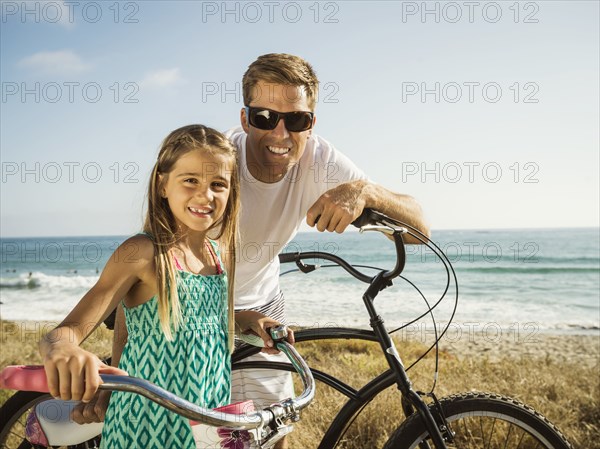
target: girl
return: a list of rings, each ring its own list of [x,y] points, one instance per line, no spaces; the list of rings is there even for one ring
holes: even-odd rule
[[[51,394],[64,400],[91,401],[101,381],[97,369],[108,369],[95,355],[80,348],[80,344],[122,300],[128,335],[119,363],[120,373],[144,378],[190,401],[211,408],[229,403],[230,371],[229,353],[233,342],[233,273],[239,204],[239,184],[235,149],[226,138],[216,131],[201,125],[190,125],[174,131],[164,140],[150,179],[144,233],[128,239],[112,254],[98,281],[59,326],[42,339],[40,346]],[[102,448],[188,448],[195,447],[189,421],[135,394],[115,392],[111,395],[102,436]],[[271,348],[272,342],[264,329],[278,322],[253,312],[241,312],[235,318],[240,331],[255,331]],[[223,253],[223,264],[216,243],[208,238],[209,234],[219,240]]]

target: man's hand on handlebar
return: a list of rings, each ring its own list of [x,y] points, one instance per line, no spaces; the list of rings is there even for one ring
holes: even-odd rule
[[[274,347],[274,343],[271,337],[267,331],[267,329],[274,327],[279,326],[279,322],[258,312],[252,311],[241,311],[235,313],[236,329],[237,330],[242,333],[253,333],[259,336],[264,342],[264,347],[261,351],[270,354],[276,354],[280,352]],[[287,341],[292,344],[295,342],[293,330],[288,329]]]
[[[344,232],[349,225],[359,218],[361,214],[366,208],[378,211],[405,227],[414,229],[425,236],[425,240],[430,237],[430,232],[425,220],[420,206],[414,198],[408,195],[392,192],[379,185],[363,179],[359,179],[341,184],[325,192],[316,201],[307,211],[306,221],[309,226],[317,228],[319,232],[327,231],[340,233]],[[405,242],[411,244],[423,243],[424,242],[408,233],[405,237]]]
[[[342,184],[324,193],[311,207],[308,211],[306,220],[308,225],[316,228],[321,232],[326,230],[332,232],[342,233],[355,219],[359,217],[365,206],[365,202],[362,195],[366,182],[361,180]]]

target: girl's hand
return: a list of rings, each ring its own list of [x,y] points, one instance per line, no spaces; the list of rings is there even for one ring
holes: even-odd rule
[[[266,329],[273,327],[279,326],[281,323],[258,312],[252,311],[244,311],[240,312],[236,312],[235,317],[237,328],[243,333],[254,333],[263,339],[265,346],[262,351],[263,352],[271,354],[275,354],[279,352],[274,346],[273,340],[271,338]],[[294,334],[292,330],[288,328],[288,334],[287,341],[292,344],[295,342],[294,338]]]
[[[101,382],[98,369],[116,369],[105,364],[95,355],[68,341],[60,340],[49,344],[45,352],[44,363],[50,394],[57,399],[68,400],[80,400],[87,403],[92,400]],[[117,371],[124,373],[121,369]]]
[[[75,406],[72,411],[70,416],[77,424],[84,424],[104,421],[106,411],[108,407],[110,398],[112,391],[99,390],[89,402],[82,402]],[[121,369],[113,366],[107,366],[109,367],[99,369],[100,374],[128,375],[128,373]]]
[[[111,391],[98,391],[91,401],[86,403],[82,402],[73,408],[70,416],[72,420],[79,424],[84,424],[104,421],[105,414],[110,400]]]

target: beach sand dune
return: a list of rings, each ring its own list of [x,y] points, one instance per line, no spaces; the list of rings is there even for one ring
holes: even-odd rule
[[[588,367],[598,366],[600,362],[600,333],[593,335],[545,334],[539,334],[525,338],[517,338],[507,335],[502,337],[485,335],[478,333],[458,339],[443,338],[439,347],[462,359],[486,357],[491,363],[507,357],[517,359],[525,358],[530,359],[544,359],[559,363],[569,362]]]

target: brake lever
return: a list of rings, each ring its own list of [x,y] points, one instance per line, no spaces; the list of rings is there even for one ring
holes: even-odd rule
[[[288,335],[288,330],[287,326],[283,325],[279,325],[271,328],[269,328],[269,332],[271,336],[271,337],[275,343],[282,341],[286,339]]]
[[[268,329],[268,331],[275,344],[282,341],[286,339],[288,335],[288,331],[287,326],[283,325],[279,325]],[[260,347],[265,347],[263,339],[259,336],[253,333],[239,333],[238,338],[244,342],[253,346]]]
[[[238,336],[239,339],[245,343],[253,346],[260,347],[260,348],[264,347],[264,343],[263,339],[259,336],[255,334],[245,333],[240,333]]]
[[[321,265],[317,264],[306,264],[301,260],[299,258],[296,262],[296,264],[298,268],[301,272],[306,274],[316,270],[317,269],[321,267]]]

